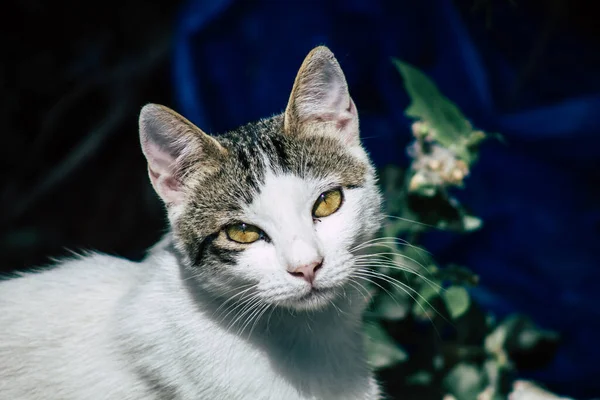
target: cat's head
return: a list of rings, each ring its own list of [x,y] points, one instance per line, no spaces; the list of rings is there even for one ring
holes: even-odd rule
[[[215,295],[239,300],[258,299],[263,302],[298,309],[322,308],[343,291],[354,268],[355,247],[371,237],[380,226],[380,199],[374,169],[360,142],[357,110],[349,95],[347,83],[339,64],[329,49],[318,46],[307,56],[298,73],[285,112],[216,137],[210,137],[174,111],[159,105],[147,104],[140,114],[140,133],[143,152],[147,158],[151,182],[167,207],[175,243],[185,258],[185,268],[197,286]]]

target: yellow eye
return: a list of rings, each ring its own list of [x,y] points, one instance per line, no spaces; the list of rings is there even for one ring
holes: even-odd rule
[[[264,237],[264,233],[260,229],[255,226],[243,223],[239,223],[226,227],[225,231],[229,239],[236,242],[241,243],[247,244],[252,243]]]
[[[313,218],[319,218],[326,217],[336,212],[340,207],[342,203],[343,199],[343,195],[341,189],[337,188],[323,193],[319,196],[313,207]]]

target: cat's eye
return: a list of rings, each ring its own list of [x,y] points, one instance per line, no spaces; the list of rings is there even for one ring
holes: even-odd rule
[[[343,201],[343,195],[340,187],[323,193],[319,196],[313,207],[312,213],[314,218],[321,218],[326,217],[336,212],[340,207]]]
[[[226,235],[229,239],[236,242],[246,244],[252,243],[256,241],[265,237],[264,232],[255,226],[243,223],[238,224],[230,225],[225,228]]]

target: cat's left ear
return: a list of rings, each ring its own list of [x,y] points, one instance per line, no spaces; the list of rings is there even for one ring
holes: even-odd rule
[[[208,135],[182,116],[167,107],[155,104],[148,104],[142,108],[139,119],[139,131],[142,150],[148,162],[148,171],[151,182],[156,192],[167,206],[181,204],[185,193],[183,178],[192,169],[205,173],[209,173],[217,167],[227,152],[217,140]]]
[[[352,145],[359,145],[359,127],[357,109],[349,94],[347,82],[339,64],[333,54],[327,47],[319,46],[311,51],[305,59],[297,75],[285,113],[285,119],[284,128],[286,133],[293,134],[309,131],[319,133],[337,135],[346,143]]]

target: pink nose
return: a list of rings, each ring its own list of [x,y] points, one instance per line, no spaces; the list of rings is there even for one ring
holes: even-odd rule
[[[288,269],[288,271],[291,275],[302,278],[310,284],[312,285],[315,277],[316,272],[322,267],[322,259],[311,263]]]

